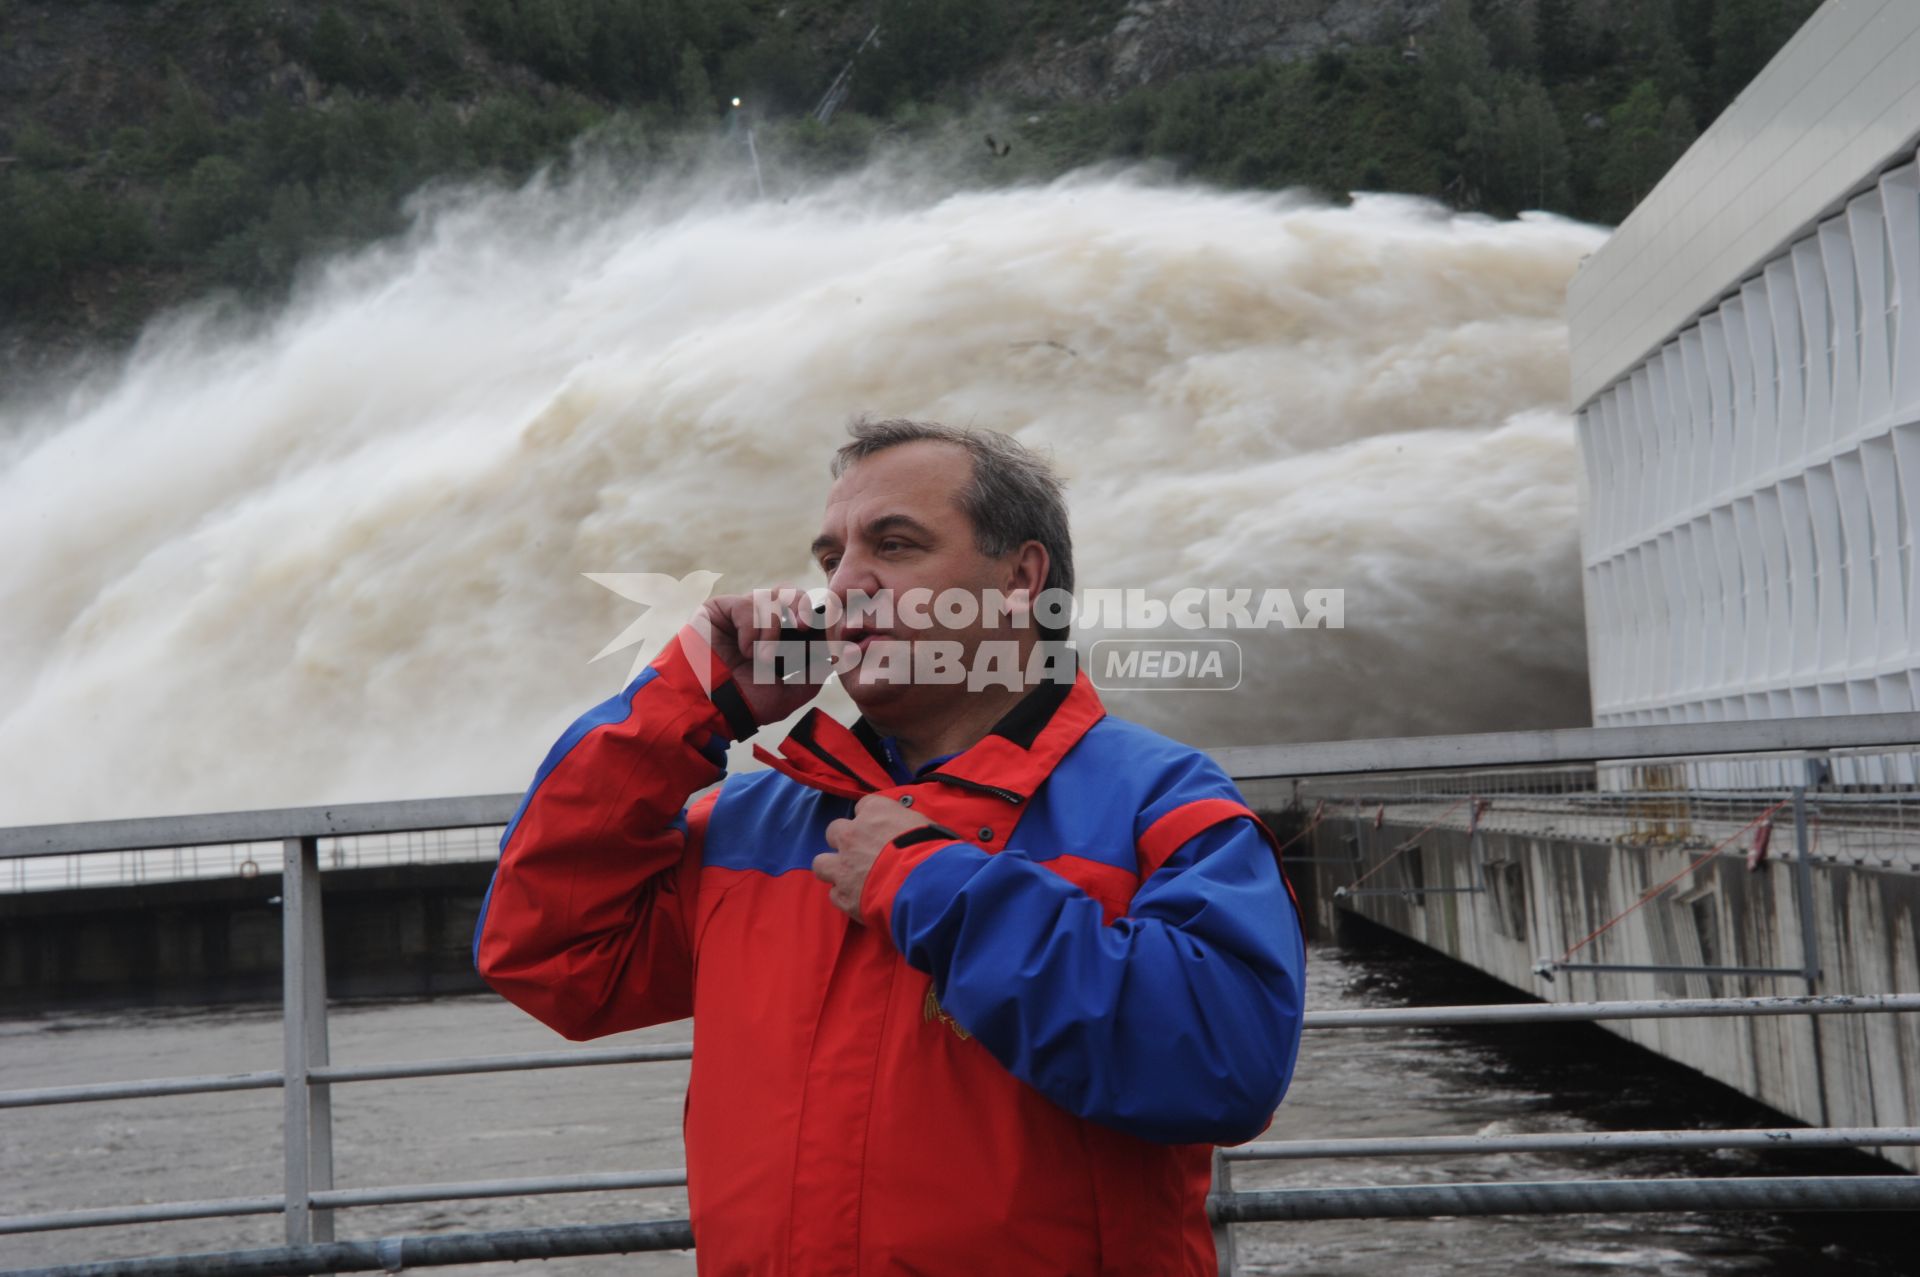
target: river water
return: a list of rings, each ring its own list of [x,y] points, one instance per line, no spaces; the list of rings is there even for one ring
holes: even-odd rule
[[[1764,1125],[1779,1120],[1739,1097],[1585,1026],[1539,1030],[1370,1030],[1309,1033],[1294,1086],[1269,1138],[1573,1131],[1658,1126]],[[1896,1274],[1914,1271],[1895,1216],[1687,1215],[1370,1221],[1248,1226],[1238,1231],[1243,1272],[1363,1277],[1641,1273],[1720,1275]],[[681,1166],[680,1123],[684,1062],[346,1085],[335,1089],[337,1183],[356,1186]],[[0,1124],[0,1215],[278,1192],[281,1171],[278,1090],[8,1111]],[[63,1014],[0,1022],[0,1086],[11,1088],[278,1067],[281,1027],[276,1008]],[[1616,1176],[1783,1174],[1862,1169],[1863,1160],[1836,1154],[1492,1156],[1241,1165],[1235,1187],[1444,1182]],[[330,1018],[334,1061],[345,1064],[562,1048],[556,1036],[494,997],[477,996],[336,1005]],[[336,1216],[340,1238],[683,1216],[684,1192],[651,1190],[345,1211]],[[1498,988],[1414,948],[1339,949],[1316,946],[1310,964],[1310,1005],[1317,1008],[1504,1000]],[[0,1237],[0,1267],[279,1244],[279,1218],[265,1217]],[[467,1267],[469,1273],[692,1274],[691,1255],[668,1254]],[[685,1040],[684,1024],[595,1043]]]

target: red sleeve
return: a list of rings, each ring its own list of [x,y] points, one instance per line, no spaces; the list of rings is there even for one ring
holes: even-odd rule
[[[691,925],[706,820],[717,790],[683,811],[688,796],[722,776],[728,726],[706,691],[727,678],[696,639],[674,642],[622,692],[578,719],[552,748],[502,840],[502,854],[476,928],[475,961],[480,974],[501,995],[570,1039],[583,1040],[691,1015]],[[695,653],[711,667],[697,673],[688,653]]]

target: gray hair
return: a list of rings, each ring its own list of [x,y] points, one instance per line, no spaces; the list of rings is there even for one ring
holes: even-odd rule
[[[972,459],[972,477],[960,493],[960,505],[971,521],[978,551],[993,558],[1009,554],[1031,539],[1047,549],[1050,563],[1043,588],[1072,592],[1074,581],[1070,527],[1061,481],[1045,457],[1006,434],[995,431],[903,419],[873,420],[862,416],[848,427],[853,440],[838,449],[831,464],[831,475],[837,479],[854,463],[887,449],[911,442],[932,441],[953,444],[965,449]]]

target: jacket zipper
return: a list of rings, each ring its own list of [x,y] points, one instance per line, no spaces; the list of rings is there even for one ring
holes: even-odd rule
[[[972,791],[989,794],[1002,800],[1017,805],[1025,801],[1024,796],[1016,792],[1000,787],[967,779],[942,772],[936,771],[920,777],[922,781],[937,780],[952,786]]]

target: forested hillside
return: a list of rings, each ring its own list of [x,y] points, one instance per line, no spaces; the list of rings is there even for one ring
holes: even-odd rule
[[[124,339],[157,309],[221,287],[258,298],[284,289],[304,259],[396,231],[406,195],[433,179],[489,176],[509,183],[566,158],[583,133],[644,175],[737,141],[748,122],[776,183],[861,164],[883,145],[913,147],[966,182],[1031,180],[1104,159],[1161,159],[1200,179],[1237,186],[1406,191],[1501,215],[1538,207],[1606,223],[1621,218],[1816,7],[1816,0],[1224,0],[360,0],[258,3],[250,0],[0,0],[0,353],[28,363],[91,341]],[[837,75],[850,67],[846,95],[826,124],[813,115]]]

